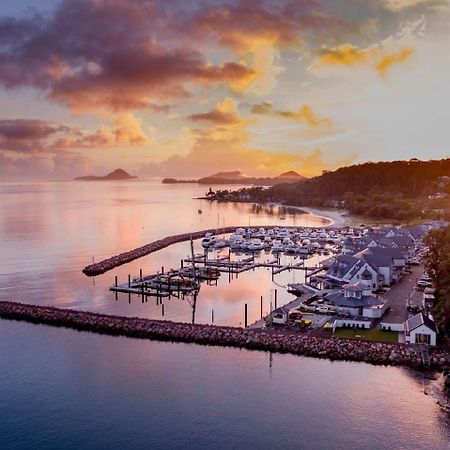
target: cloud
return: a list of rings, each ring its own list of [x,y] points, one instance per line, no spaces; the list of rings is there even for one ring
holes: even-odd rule
[[[249,66],[254,69],[256,75],[250,84],[245,87],[255,94],[262,95],[271,92],[276,85],[278,76],[286,71],[286,67],[278,64],[281,49],[299,49],[308,34],[315,33],[319,37],[324,35],[323,31],[330,35],[335,31],[349,28],[344,22],[329,15],[318,2],[311,0],[300,0],[283,2],[279,4],[273,2],[241,0],[230,4],[223,4],[206,7],[188,21],[187,26],[191,33],[203,40],[207,36],[215,41],[219,46],[230,49],[237,55],[247,61]]]
[[[393,66],[403,62],[410,58],[414,53],[414,49],[407,47],[401,48],[397,50],[390,50],[385,47],[376,45],[364,48],[360,48],[348,43],[332,48],[322,48],[317,52],[317,56],[308,69],[314,73],[320,73],[322,69],[328,66],[338,66],[347,67],[368,65],[378,72],[380,76],[386,75],[388,69]]]
[[[50,17],[35,15],[21,19],[7,18],[0,20],[0,34],[2,41],[0,52],[0,83],[7,89],[30,86],[45,92],[51,100],[63,103],[77,110],[113,110],[117,111],[149,108],[153,110],[167,110],[166,101],[173,98],[189,97],[191,85],[205,86],[215,84],[223,84],[237,90],[243,90],[256,76],[254,70],[239,62],[227,61],[214,65],[207,61],[188,39],[176,46],[163,38],[169,34],[165,29],[173,24],[156,3],[137,0],[64,0]]]
[[[63,131],[65,132],[70,131],[69,127],[58,126],[43,120],[19,119],[14,119],[10,120],[0,120],[0,149],[5,150],[24,153],[33,153],[47,150],[46,141],[51,137]]]
[[[299,149],[294,153],[272,152],[263,149],[255,148],[251,145],[251,136],[246,127],[252,122],[241,118],[238,112],[238,104],[230,98],[225,98],[217,104],[212,111],[202,114],[198,114],[194,120],[203,121],[211,126],[192,130],[189,135],[190,141],[190,150],[186,153],[173,155],[159,163],[151,163],[143,166],[141,174],[145,176],[151,175],[162,176],[204,176],[218,171],[231,170],[239,170],[251,176],[273,176],[288,170],[297,170],[307,176],[318,174],[321,170],[337,167],[337,165],[324,163],[320,150]],[[300,109],[302,121],[313,120]]]
[[[103,148],[116,147],[126,145],[133,147],[141,146],[152,143],[142,129],[140,120],[130,113],[123,113],[113,117],[112,126],[103,125],[94,131],[83,130],[78,127],[73,127],[55,124],[49,121],[29,119],[16,119],[0,120],[0,150],[25,154],[48,153],[53,153],[69,149]]]
[[[394,11],[399,11],[403,9],[419,5],[422,4],[431,3],[434,1],[426,0],[383,0],[384,3],[386,7]]]
[[[243,0],[235,3],[212,6],[206,8],[193,17],[190,22],[190,30],[197,35],[202,37],[206,34],[213,37],[221,46],[227,47],[239,54],[256,51],[262,44],[290,47],[298,47],[301,41],[302,34],[308,30],[316,30],[320,32],[327,30],[330,34],[333,29],[341,29],[347,27],[343,22],[326,13],[319,3],[313,0],[301,0],[276,3],[261,1],[256,2]]]
[[[196,122],[200,121],[209,122],[218,125],[238,125],[243,123],[243,121],[239,114],[237,110],[237,105],[235,101],[230,98],[226,98],[219,102],[214,109],[210,111],[205,113],[195,114],[188,116],[189,120]]]
[[[262,115],[271,115],[290,120],[296,123],[304,123],[312,127],[316,127],[320,125],[328,126],[332,126],[332,121],[327,118],[318,118],[309,105],[304,105],[295,111],[285,110],[275,110],[270,102],[264,102],[262,103],[253,105],[251,109],[251,113]]]
[[[408,59],[414,54],[414,50],[410,48],[403,48],[396,52],[384,55],[381,59],[376,65],[376,69],[381,76],[384,76],[389,68],[393,65],[398,64]]]

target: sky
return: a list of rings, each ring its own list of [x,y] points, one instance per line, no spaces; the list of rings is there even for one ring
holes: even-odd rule
[[[409,159],[436,159],[449,157],[448,133],[450,94],[450,0],[195,0],[17,0],[0,2],[0,179],[64,179],[87,174],[104,174],[119,167],[141,177],[202,177],[219,171],[238,170],[249,176],[274,176],[291,169],[309,177],[347,165],[370,161]]]

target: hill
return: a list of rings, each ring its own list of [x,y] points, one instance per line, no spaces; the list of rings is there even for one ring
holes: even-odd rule
[[[239,171],[234,171],[230,172],[219,172],[213,175],[198,179],[198,184],[207,184],[211,185],[216,184],[243,184],[265,186],[271,186],[283,183],[289,183],[301,180],[305,178],[293,171],[286,172],[276,177],[247,177]]]
[[[91,175],[74,178],[74,180],[81,181],[99,181],[120,180],[126,180],[138,178],[136,176],[132,176],[122,169],[119,168],[108,174],[104,176],[93,176]]]
[[[277,179],[284,180],[297,180],[299,181],[306,178],[294,171],[289,171],[284,173],[283,173],[276,177]]]
[[[442,216],[450,213],[449,197],[450,185],[447,178],[450,174],[450,159],[423,161],[415,160],[369,163],[344,167],[332,172],[324,171],[322,175],[289,185],[276,185],[267,189],[248,188],[227,195],[235,199],[244,198],[254,201],[273,201],[295,206],[343,207],[353,214],[385,219],[408,220],[426,215],[428,217]]]

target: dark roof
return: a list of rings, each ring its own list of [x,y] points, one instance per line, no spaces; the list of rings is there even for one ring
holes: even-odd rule
[[[352,297],[347,297],[341,292],[326,295],[325,299],[330,301],[335,305],[341,307],[355,307],[378,306],[384,304],[380,299],[371,295],[364,295],[360,298]]]
[[[422,325],[424,325],[428,328],[437,333],[436,325],[434,321],[433,321],[422,313],[420,313],[408,319],[405,324],[407,333],[417,328]]]
[[[348,255],[341,255],[336,258],[336,260],[330,267],[327,274],[338,278],[343,278],[359,261],[358,259],[352,256]]]
[[[377,267],[377,268],[382,267],[390,267],[392,264],[392,258],[389,254],[377,253],[372,252],[372,248],[367,248],[359,253],[355,255],[357,257]]]

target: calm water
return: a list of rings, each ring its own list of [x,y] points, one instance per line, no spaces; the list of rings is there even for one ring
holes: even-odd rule
[[[209,448],[214,445],[223,448],[450,448],[449,423],[432,398],[422,393],[423,384],[415,375],[401,369],[374,367],[362,364],[339,363],[282,355],[117,338],[0,320],[0,448]],[[181,257],[189,254],[189,244],[181,244],[127,265],[92,280],[82,275],[81,268],[90,262],[143,244],[166,235],[216,226],[280,223],[278,209],[255,209],[250,205],[205,203],[191,198],[204,194],[203,187],[177,185],[167,186],[150,182],[100,183],[0,183],[0,298],[145,317],[161,317],[161,311],[154,301],[143,304],[136,296],[130,304],[124,295],[116,299],[108,290],[115,274],[124,281],[128,273],[137,274],[141,267],[147,274],[164,267],[177,267]],[[259,297],[263,295],[266,310],[274,291],[278,287],[280,303],[290,298],[282,292],[287,282],[301,281],[301,274],[288,273],[276,278],[277,285],[272,284],[268,271],[260,270],[243,275],[229,284],[227,279],[221,280],[218,287],[202,286],[195,317],[196,322],[208,322],[214,308],[216,323],[238,324],[242,322],[244,300],[249,303],[251,321],[259,317]],[[173,299],[166,302],[166,318],[187,321],[191,320],[192,310],[189,302]],[[316,216],[287,214],[283,224],[320,226],[324,221]]]

